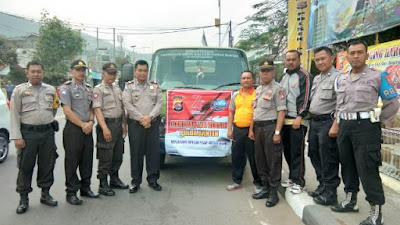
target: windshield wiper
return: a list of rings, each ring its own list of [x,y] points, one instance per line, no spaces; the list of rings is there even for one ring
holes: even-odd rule
[[[236,85],[240,85],[240,83],[238,82],[234,82],[236,83],[229,83],[217,86],[218,87],[214,88],[215,89],[213,90],[218,89],[222,87],[231,86]]]

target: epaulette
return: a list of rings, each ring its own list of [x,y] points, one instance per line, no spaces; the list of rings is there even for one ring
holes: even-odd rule
[[[132,81],[127,81],[126,84],[130,84],[134,83],[134,80],[130,80]]]
[[[149,83],[154,84],[158,85],[157,81],[154,80]]]
[[[91,88],[90,84],[86,83],[85,82],[85,86]]]
[[[67,85],[68,85],[72,83],[72,81],[67,81],[62,84]]]
[[[20,84],[15,86],[15,88],[18,88],[28,84],[28,82],[24,82],[26,83],[22,83]]]

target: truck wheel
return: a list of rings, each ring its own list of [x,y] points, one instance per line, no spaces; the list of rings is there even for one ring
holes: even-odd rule
[[[9,141],[6,134],[2,132],[0,132],[0,163],[4,162],[8,155],[9,149]]]

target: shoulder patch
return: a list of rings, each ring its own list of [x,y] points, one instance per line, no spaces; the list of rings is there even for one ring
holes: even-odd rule
[[[72,83],[72,81],[67,81],[62,84],[67,85],[68,85]]]

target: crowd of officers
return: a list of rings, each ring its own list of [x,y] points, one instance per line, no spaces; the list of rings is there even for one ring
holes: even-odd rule
[[[369,68],[365,63],[368,58],[367,45],[361,41],[353,41],[347,46],[348,61],[352,67],[350,71],[342,74],[333,67],[334,55],[330,48],[322,47],[315,50],[314,61],[320,73],[313,79],[307,71],[300,67],[300,52],[290,49],[285,55],[286,70],[280,82],[275,81],[275,67],[273,61],[263,60],[259,66],[260,85],[255,89],[253,73],[245,70],[241,75],[241,89],[234,93],[229,107],[228,126],[228,138],[233,139],[232,150],[232,183],[226,187],[230,191],[241,188],[243,173],[248,157],[256,189],[253,199],[267,199],[266,207],[274,207],[279,201],[277,190],[279,185],[290,189],[293,194],[303,193],[305,187],[305,166],[304,159],[306,135],[308,129],[308,153],[319,183],[317,189],[308,193],[317,204],[330,205],[334,212],[358,212],[357,197],[360,179],[366,194],[366,200],[371,204],[371,214],[361,225],[383,224],[382,207],[385,200],[378,168],[381,162],[380,155],[381,125],[390,124],[399,109],[397,94],[386,74]],[[11,99],[11,137],[17,149],[19,171],[16,191],[21,195],[17,213],[25,213],[29,206],[28,194],[32,191],[31,185],[33,169],[37,160],[38,168],[37,185],[42,189],[40,203],[55,207],[57,203],[48,192],[54,181],[53,172],[57,156],[54,134],[59,128],[55,116],[60,102],[66,118],[66,124],[63,131],[63,145],[65,152],[66,201],[73,205],[80,205],[82,201],[77,195],[93,198],[98,198],[100,194],[108,196],[116,195],[113,189],[129,189],[130,193],[138,192],[142,181],[143,161],[146,158],[147,181],[152,190],[161,191],[162,187],[157,183],[160,175],[160,156],[158,143],[162,92],[157,83],[148,81],[148,63],[142,60],[137,61],[134,68],[135,79],[126,83],[124,92],[115,84],[117,68],[113,62],[103,65],[102,82],[93,89],[84,82],[87,66],[81,59],[71,63],[72,80],[63,84],[58,95],[54,87],[42,82],[45,73],[42,63],[34,61],[27,64],[27,82],[15,87]],[[122,162],[124,150],[124,137],[129,134],[131,162],[131,188],[121,181],[118,174]],[[90,187],[92,173],[94,144],[92,134],[95,116],[97,120],[96,133],[96,156],[99,161],[97,177],[100,181],[99,194],[93,192]],[[339,165],[341,165],[342,177],[345,187],[346,199],[337,203],[337,188],[340,184]],[[283,154],[289,167],[289,179],[281,182],[282,156]],[[381,108],[377,107],[379,96],[384,104]]]
[[[387,74],[370,68],[366,63],[368,56],[368,46],[358,39],[349,43],[347,50],[347,57],[352,69],[346,73],[342,73],[333,68],[334,54],[329,47],[320,47],[314,51],[315,64],[320,73],[313,78],[306,70],[300,67],[300,53],[295,50],[288,50],[285,55],[286,70],[280,82],[275,81],[275,67],[273,61],[265,60],[259,64],[259,76],[261,83],[255,90],[253,86],[254,80],[251,71],[246,71],[241,74],[241,82],[242,88],[233,95],[229,109],[228,126],[228,138],[233,139],[232,150],[232,184],[227,186],[227,191],[240,190],[244,167],[248,158],[256,189],[252,197],[256,199],[267,199],[266,207],[274,207],[279,201],[277,190],[279,185],[289,189],[292,194],[301,194],[305,189],[305,166],[304,159],[306,135],[308,129],[308,153],[319,183],[318,187],[308,193],[317,204],[330,205],[333,212],[358,212],[357,197],[360,180],[366,195],[366,199],[371,207],[370,216],[359,224],[364,225],[372,225],[383,224],[382,206],[385,202],[381,179],[378,168],[381,164],[380,148],[381,138],[381,126],[390,124],[396,115],[399,108],[398,96]],[[341,172],[346,198],[338,204],[337,189],[340,183],[339,165],[341,165]],[[289,179],[281,182],[282,152],[289,167]],[[379,96],[382,100],[382,106],[378,107]]]
[[[88,198],[99,198],[99,194],[110,196],[116,195],[113,189],[129,189],[130,194],[137,192],[142,181],[143,160],[146,154],[147,183],[154,191],[161,191],[162,187],[157,182],[160,172],[160,157],[158,141],[159,132],[160,114],[162,103],[162,97],[161,90],[157,83],[148,81],[148,63],[143,60],[137,60],[134,69],[135,78],[127,83],[124,92],[114,83],[117,75],[117,66],[113,63],[108,63],[103,66],[102,82],[93,89],[85,81],[87,66],[82,60],[77,60],[71,63],[70,70],[73,79],[64,83],[57,94],[56,89],[50,85],[42,82],[45,72],[42,64],[37,61],[28,62],[26,74],[29,82],[18,85],[14,90],[11,99],[11,133],[10,138],[14,141],[17,152],[18,164],[17,191],[20,195],[20,201],[16,211],[19,214],[25,213],[30,205],[28,195],[32,190],[31,184],[33,171],[36,161],[38,165],[37,178],[37,186],[42,189],[40,203],[51,206],[57,206],[58,202],[51,196],[49,191],[54,181],[53,172],[57,155],[54,135],[59,129],[55,116],[60,103],[65,115],[66,123],[63,132],[63,145],[65,152],[65,173],[66,201],[73,205],[82,205],[82,200],[78,198],[77,193]],[[124,137],[129,134],[130,146],[132,186],[130,187],[121,181],[118,173],[123,160],[124,146]],[[92,191],[91,184],[94,144],[92,135],[95,116],[97,120],[96,133],[96,156],[99,162],[97,176],[100,182],[98,194]],[[128,116],[124,116],[127,110]]]

